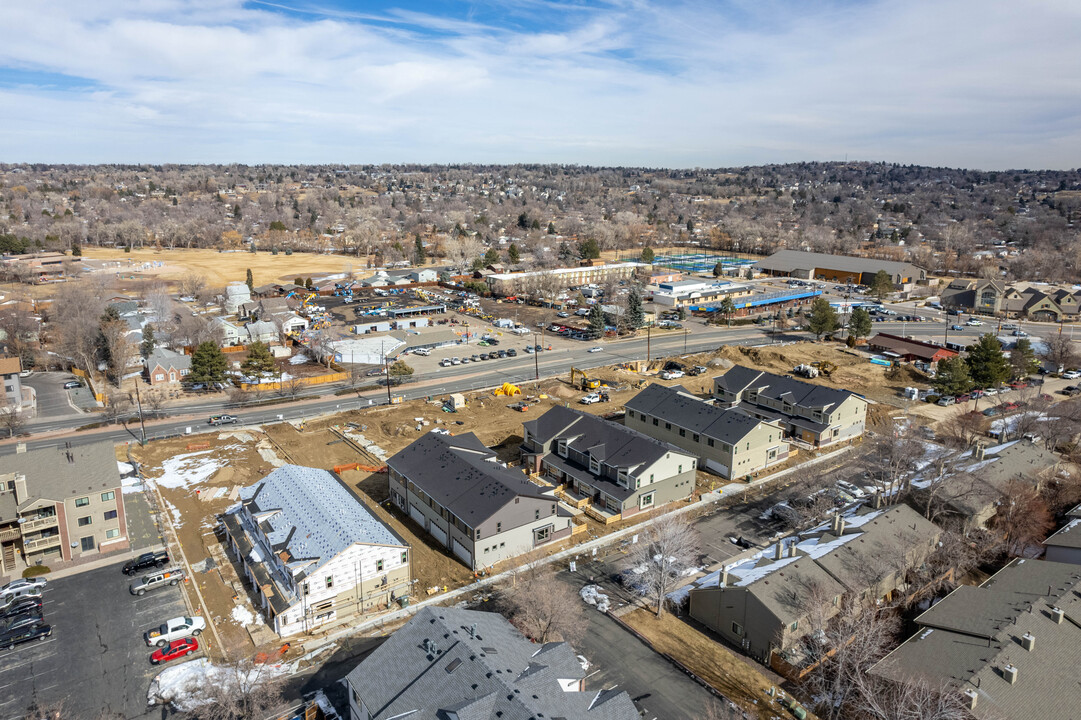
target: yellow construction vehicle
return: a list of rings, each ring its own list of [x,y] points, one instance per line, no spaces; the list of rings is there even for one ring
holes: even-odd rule
[[[595,378],[591,378],[583,371],[573,367],[570,370],[570,383],[572,387],[576,387],[582,390],[593,390],[597,388],[601,385],[601,380]],[[575,375],[580,376],[581,382],[577,386],[575,383]]]
[[[821,361],[816,361],[811,363],[811,365],[819,370],[820,374],[826,377],[830,377],[833,371],[837,369],[837,365],[827,360],[823,360]]]

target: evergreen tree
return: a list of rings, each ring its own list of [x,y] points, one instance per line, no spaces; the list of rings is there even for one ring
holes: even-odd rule
[[[414,264],[418,266],[423,265],[426,260],[426,252],[421,238],[418,233],[415,238],[414,247]]]
[[[1013,376],[1020,378],[1039,371],[1039,363],[1031,343],[1027,338],[1019,338],[1010,353],[1009,360]]]
[[[274,359],[269,350],[268,346],[259,341],[254,341],[248,348],[248,355],[241,365],[241,369],[247,376],[258,377],[275,373],[277,368]]]
[[[500,259],[499,252],[494,248],[489,248],[486,252],[483,258],[483,262],[484,266],[492,265],[498,263]]]
[[[808,322],[809,330],[816,335],[816,339],[820,339],[824,335],[834,332],[838,328],[839,324],[836,312],[825,298],[819,297],[814,300],[812,305],[810,317]]]
[[[969,367],[963,358],[959,356],[940,360],[937,364],[936,374],[932,382],[933,386],[941,393],[945,395],[955,396],[965,393],[973,387],[973,380],[969,372]]]
[[[880,300],[884,299],[889,293],[893,291],[893,283],[889,273],[885,270],[879,270],[875,275],[872,281],[870,288],[873,295]]]
[[[303,287],[304,285],[304,280],[303,278],[298,276],[299,277],[294,278],[293,284],[297,286]]]
[[[149,357],[153,352],[156,346],[156,341],[152,324],[148,323],[143,328],[142,332],[141,353],[144,359]]]
[[[727,321],[728,327],[731,327],[731,320],[736,311],[735,303],[733,302],[731,298],[726,296],[722,300],[718,309],[720,313],[725,319]]]
[[[600,249],[597,240],[593,238],[589,238],[580,242],[578,246],[579,257],[584,260],[596,259],[600,257]]]
[[[677,311],[677,316],[680,321],[686,320],[686,311],[684,307],[680,306]]]
[[[246,283],[251,293],[254,289],[254,281],[252,272],[250,268],[246,270]]]
[[[407,378],[414,374],[414,369],[403,360],[398,359],[388,367],[389,378],[392,384],[401,384]]]
[[[712,273],[714,277],[722,277],[724,270],[723,263],[717,262],[713,268]]]
[[[574,255],[573,251],[570,246],[565,240],[560,245],[558,253],[560,261],[565,263],[570,261]]]
[[[508,248],[507,256],[509,264],[515,265],[519,263],[520,257],[519,251],[517,245],[513,243],[511,243]]]
[[[530,226],[530,220],[526,212],[522,212],[518,217],[517,224],[520,229],[528,229]]]
[[[626,322],[628,327],[635,330],[639,328],[643,325],[644,319],[641,296],[637,286],[632,286],[629,291],[627,298],[626,316]]]
[[[857,338],[865,337],[870,335],[872,327],[872,320],[868,311],[861,307],[857,307],[851,313],[848,324],[848,331],[851,336]]]
[[[228,363],[226,357],[217,344],[211,341],[206,341],[198,345],[192,357],[190,371],[187,378],[193,382],[221,382],[225,380]]]
[[[81,247],[77,242],[73,242],[71,247],[72,255],[77,257],[82,256],[82,252]]]
[[[640,262],[652,264],[655,258],[655,253],[651,248],[647,246],[642,251],[640,257]]]
[[[553,222],[549,222],[547,229],[547,234],[550,235],[554,235],[556,234],[556,230]]]
[[[588,317],[591,334],[595,337],[599,337],[603,336],[605,328],[605,319],[599,303],[592,306]]]
[[[308,276],[305,280],[304,284],[306,288],[310,290],[312,289],[314,284],[312,278]]]
[[[1010,378],[1011,374],[1010,362],[1005,356],[998,340],[993,333],[986,333],[973,345],[969,348],[967,362],[972,381],[980,388],[996,387]]]

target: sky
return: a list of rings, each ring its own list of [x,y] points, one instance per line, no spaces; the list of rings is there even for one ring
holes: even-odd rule
[[[806,161],[865,160],[985,169],[1065,169],[1081,166],[1081,5],[1077,0],[593,0],[510,0],[393,2],[346,0],[4,0],[0,4],[0,162],[93,163],[547,163],[664,167],[723,167]]]

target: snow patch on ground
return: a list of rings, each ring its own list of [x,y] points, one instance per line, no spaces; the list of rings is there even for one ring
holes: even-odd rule
[[[250,625],[262,625],[263,621],[262,616],[252,612],[242,605],[238,605],[233,608],[231,615],[232,620],[236,622],[242,627],[246,627]]]
[[[134,466],[129,463],[117,461],[118,470],[122,477],[131,474],[135,472]]]
[[[228,460],[211,454],[228,450],[231,446],[214,450],[207,450],[177,455],[167,459],[162,464],[162,474],[155,478],[148,478],[152,484],[169,489],[186,488],[201,484],[207,480],[216,472],[227,464]]]
[[[169,704],[176,710],[182,712],[190,712],[207,703],[204,688],[222,683],[226,681],[232,682],[227,669],[214,666],[205,658],[194,660],[166,668],[151,681],[147,695],[148,705]],[[286,666],[278,666],[257,667],[251,671],[264,677],[268,674],[277,675],[287,674],[288,670]]]
[[[292,365],[302,365],[308,363],[310,360],[308,356],[303,353],[299,353],[291,358],[288,362]]]
[[[122,477],[122,494],[132,494],[142,492],[145,490],[144,485],[138,476]]]
[[[595,606],[601,612],[608,612],[610,605],[610,601],[607,595],[601,592],[600,586],[594,585],[587,585],[581,589],[580,594],[582,598],[587,604]]]
[[[163,498],[166,509],[171,513],[174,529],[178,529],[182,527],[182,517],[179,509]]]
[[[678,606],[682,606],[688,601],[690,591],[696,586],[692,583],[683,586],[667,594],[666,596],[673,605]]]

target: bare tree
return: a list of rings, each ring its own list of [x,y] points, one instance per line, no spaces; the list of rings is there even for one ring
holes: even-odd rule
[[[975,718],[965,701],[963,694],[954,686],[947,683],[935,684],[924,678],[917,677],[889,680],[868,674],[859,679],[859,698],[855,708],[860,715],[871,720],[971,720]]]
[[[284,677],[279,670],[269,664],[258,664],[248,660],[239,660],[217,667],[214,682],[201,682],[186,689],[192,694],[190,714],[200,720],[244,720],[263,717],[282,701],[282,686]]]
[[[135,355],[135,345],[128,339],[127,334],[129,329],[124,319],[116,318],[104,320],[100,326],[102,342],[108,360],[110,371],[117,386],[120,387],[126,370],[130,361]]]
[[[699,558],[700,548],[700,539],[691,521],[686,515],[669,513],[652,519],[642,530],[638,543],[633,545],[629,556],[634,566],[643,570],[640,577],[646,599],[659,618],[664,612],[668,593],[674,590],[686,571],[693,567]]]
[[[907,488],[909,480],[918,468],[918,460],[922,455],[923,448],[914,436],[912,427],[892,426],[876,436],[870,446],[870,450],[864,458],[864,465],[869,476],[875,479],[887,492],[887,496],[896,502]]]
[[[7,437],[12,438],[19,434],[25,426],[27,421],[25,416],[9,401],[6,395],[0,395],[0,427],[7,431]]]
[[[187,273],[178,280],[177,284],[180,295],[193,297],[199,299],[202,295],[207,285],[205,277],[199,273],[193,272]]]
[[[141,394],[141,403],[150,413],[152,417],[156,417],[160,415],[164,407],[166,398],[164,393],[155,389],[151,389]]]
[[[1068,369],[1078,365],[1078,357],[1073,340],[1061,334],[1055,334],[1043,340],[1044,349],[1042,354],[1042,358],[1058,368]]]
[[[585,606],[571,585],[555,577],[555,571],[543,563],[544,556],[542,552],[524,565],[524,569],[514,575],[512,586],[503,588],[503,598],[509,609],[511,622],[525,635],[540,643],[562,640],[573,644],[580,638],[585,628]]]
[[[98,335],[100,318],[105,306],[104,299],[87,282],[72,282],[63,284],[57,291],[55,302],[49,312],[50,334],[56,344],[56,350],[71,360],[74,365],[90,373],[96,372],[99,353]]]
[[[280,382],[279,394],[283,397],[294,399],[299,395],[305,385],[300,378],[293,378],[285,379]]]
[[[107,397],[104,413],[107,422],[125,422],[132,409],[132,402],[129,396],[124,393],[110,393]]]
[[[1055,524],[1046,502],[1035,488],[1033,480],[1015,479],[1009,481],[1004,490],[1002,499],[997,506],[996,513],[988,523],[991,528],[1001,533],[1009,552],[1015,555],[1021,555],[1029,546],[1035,546],[1046,538],[1048,532]]]

